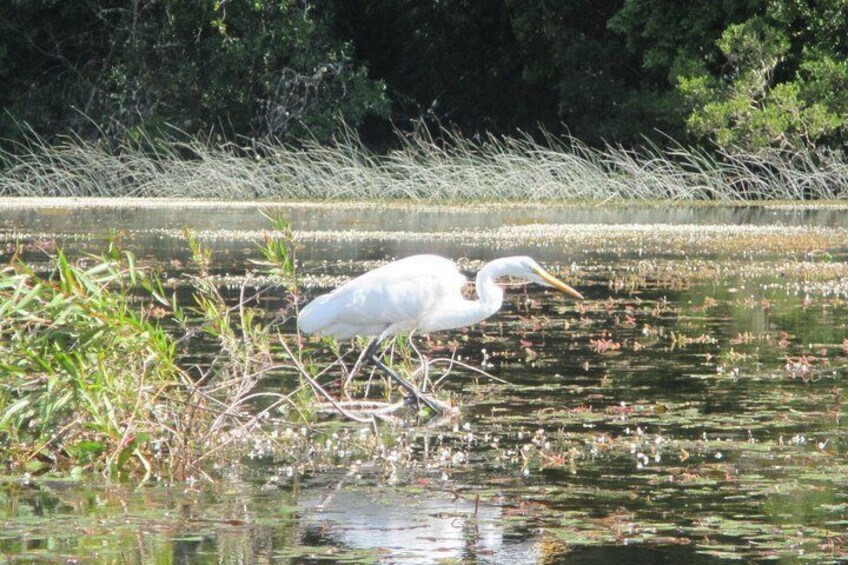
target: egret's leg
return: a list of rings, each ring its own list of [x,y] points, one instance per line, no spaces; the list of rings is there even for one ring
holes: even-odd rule
[[[365,356],[371,360],[374,364],[394,380],[418,401],[423,403],[435,412],[442,412],[442,407],[422,393],[411,383],[403,378],[394,371],[384,364],[377,354],[377,349],[382,339],[374,339],[367,349]]]

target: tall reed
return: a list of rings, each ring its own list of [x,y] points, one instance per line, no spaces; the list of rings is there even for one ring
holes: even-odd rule
[[[271,355],[269,342],[277,337],[277,328],[265,323],[243,294],[235,307],[223,298],[209,275],[211,254],[187,233],[196,272],[187,282],[194,295],[188,306],[182,305],[151,268],[139,267],[134,256],[113,240],[103,257],[88,257],[74,264],[62,251],[56,253],[49,273],[39,273],[16,256],[0,273],[0,462],[8,469],[38,472],[46,470],[99,472],[118,477],[181,479],[206,477],[208,470],[223,462],[236,461],[260,438],[267,438],[268,431],[259,425],[270,415],[303,425],[303,417],[292,394],[255,391],[260,378],[273,371],[286,370],[297,376],[306,365],[301,351],[297,358]],[[284,286],[293,284],[293,249],[290,230],[278,222],[280,237],[267,241],[263,248],[266,269]],[[201,337],[211,358],[199,365],[182,352]],[[256,399],[261,395],[263,401],[258,409]]]
[[[400,148],[383,155],[370,152],[352,132],[328,146],[309,142],[297,147],[266,144],[241,147],[230,145],[216,146],[204,140],[151,142],[112,148],[76,138],[50,144],[33,135],[18,150],[0,155],[0,196],[52,196],[175,197],[231,199],[286,199],[329,198],[443,200],[597,200],[620,199],[653,200],[773,200],[845,199],[848,194],[848,161],[842,151],[810,148],[754,153],[739,151],[710,151],[673,145],[668,149],[649,144],[637,150],[611,146],[592,148],[570,138],[563,140],[548,136],[540,142],[527,136],[507,138],[488,136],[472,140],[452,132],[442,132],[438,139],[422,129],[415,135],[401,137]]]

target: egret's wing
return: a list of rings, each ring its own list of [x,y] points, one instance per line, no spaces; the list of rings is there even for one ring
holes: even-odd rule
[[[421,318],[450,296],[459,292],[465,280],[451,261],[437,256],[415,256],[386,265],[359,277],[328,294],[317,298],[302,311],[299,318],[299,325],[302,331],[344,338],[356,335],[377,335],[390,326],[399,325],[407,329],[414,329]]]
[[[380,324],[384,330],[387,325],[416,320],[423,314],[433,308],[442,292],[441,279],[430,272],[407,273],[404,277],[372,277],[355,280],[327,295],[320,297],[313,302],[321,317],[332,323],[369,325]],[[304,309],[302,316],[311,313]]]

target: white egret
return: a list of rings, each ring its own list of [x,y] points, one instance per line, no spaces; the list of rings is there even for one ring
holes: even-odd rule
[[[387,264],[358,277],[327,294],[317,297],[301,310],[298,319],[298,327],[303,333],[330,336],[340,340],[361,336],[377,337],[364,355],[413,395],[435,411],[440,411],[433,401],[420,393],[417,388],[386,366],[376,354],[378,344],[388,337],[416,330],[427,333],[470,325],[488,318],[502,307],[504,292],[496,283],[498,278],[510,276],[525,279],[541,285],[555,288],[576,298],[582,298],[581,294],[546,271],[531,257],[519,256],[496,259],[486,264],[478,273],[476,279],[477,300],[466,299],[461,292],[466,280],[453,261],[436,255],[416,255]]]

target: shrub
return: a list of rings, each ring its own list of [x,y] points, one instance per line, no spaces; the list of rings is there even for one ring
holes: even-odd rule
[[[105,256],[85,259],[74,264],[59,250],[48,275],[41,275],[18,258],[0,272],[0,439],[2,462],[11,468],[38,471],[45,469],[98,471],[108,475],[183,479],[205,475],[214,452],[218,461],[227,454],[226,448],[250,446],[262,416],[290,399],[278,394],[256,414],[246,411],[255,385],[272,364],[268,346],[272,329],[263,325],[243,299],[234,311],[223,299],[208,275],[209,252],[188,236],[199,273],[190,279],[195,305],[185,310],[178,302],[174,291],[169,296],[157,274],[137,265],[133,255],[112,242]],[[184,360],[179,351],[183,342],[203,333],[215,357],[202,370]],[[279,276],[290,276],[293,272],[289,241],[274,240],[266,244],[266,262]]]

